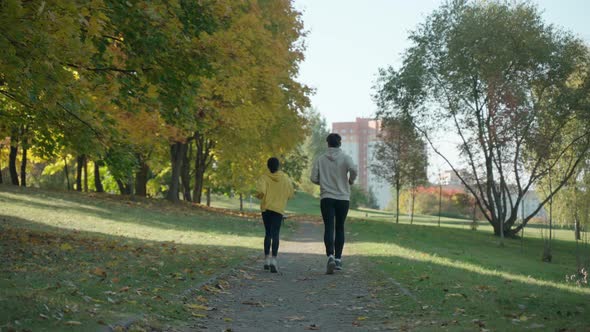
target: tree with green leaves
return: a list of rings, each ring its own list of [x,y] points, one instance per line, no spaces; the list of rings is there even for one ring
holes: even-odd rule
[[[415,128],[411,118],[408,114],[404,114],[398,117],[383,117],[381,126],[380,139],[375,151],[374,160],[371,166],[371,171],[392,185],[395,191],[396,201],[396,223],[399,223],[400,192],[405,188],[411,189],[412,195],[412,220],[413,222],[413,210],[417,187],[427,182],[426,168],[428,163],[426,145],[419,133]]]
[[[306,112],[308,135],[302,145],[308,161],[316,160],[321,155],[328,150],[326,139],[330,132],[325,119],[316,108],[310,107]],[[303,176],[299,185],[300,189],[311,195],[319,196],[319,187],[311,182],[308,176]],[[312,163],[310,161],[303,173],[307,175],[311,174]]]
[[[543,22],[538,9],[528,2],[476,1],[457,0],[446,3],[428,17],[410,36],[412,46],[405,51],[402,67],[383,70],[377,98],[384,116],[394,116],[401,113],[409,113],[435,153],[445,160],[475,199],[478,207],[499,236],[512,236],[519,232],[536,214],[572,177],[590,148],[590,56],[587,46],[573,35]],[[550,172],[555,180],[552,189],[533,211],[521,220],[516,218],[526,193],[534,189]],[[444,137],[453,131],[459,140],[460,162],[453,161],[438,147],[437,140]],[[574,123],[579,126],[574,135],[564,135]],[[459,170],[467,166],[469,177]],[[565,166],[557,169],[558,162]]]

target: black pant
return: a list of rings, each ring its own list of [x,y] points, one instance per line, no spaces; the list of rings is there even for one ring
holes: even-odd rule
[[[335,254],[335,258],[341,259],[345,238],[344,229],[344,225],[349,208],[349,201],[345,200],[337,200],[329,198],[321,199],[321,211],[325,227],[324,240],[327,256]]]
[[[262,211],[262,216],[265,228],[264,249],[264,254],[269,256],[272,241],[272,256],[276,257],[278,253],[279,243],[279,236],[281,224],[283,219],[283,215],[273,211],[268,210],[263,212]]]

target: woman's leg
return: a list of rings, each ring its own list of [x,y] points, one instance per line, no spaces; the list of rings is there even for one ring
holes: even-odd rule
[[[265,228],[264,247],[264,252],[265,256],[270,256],[271,238],[272,238],[271,233],[271,229],[272,221],[269,215],[269,211],[264,211],[263,213],[262,211],[262,216]]]
[[[278,253],[279,246],[280,240],[279,241],[280,235],[280,230],[282,222],[283,216],[282,214],[272,212],[272,217],[271,231],[272,241],[272,256],[276,258]]]

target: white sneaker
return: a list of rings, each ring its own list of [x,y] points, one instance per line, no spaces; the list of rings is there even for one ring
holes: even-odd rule
[[[336,263],[333,255],[331,255],[328,257],[327,268],[327,274],[333,274],[336,267]]]
[[[270,257],[266,257],[265,260],[264,266],[264,270],[269,270],[270,268],[270,266],[271,262]]]
[[[273,273],[277,273],[278,271],[278,265],[276,257],[274,257],[271,259],[270,266],[270,272]]]
[[[335,259],[335,269],[338,270],[342,270],[342,259]]]

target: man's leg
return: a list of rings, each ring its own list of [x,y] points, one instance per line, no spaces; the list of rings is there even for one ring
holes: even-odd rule
[[[334,255],[334,219],[335,215],[334,206],[334,200],[329,198],[325,198],[321,200],[320,204],[322,216],[325,228],[324,235],[324,240],[326,251],[326,256]]]
[[[339,200],[335,202],[335,259],[341,259],[343,249],[345,240],[344,224],[348,213],[349,207],[349,201],[343,200]]]

